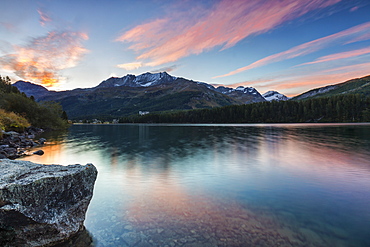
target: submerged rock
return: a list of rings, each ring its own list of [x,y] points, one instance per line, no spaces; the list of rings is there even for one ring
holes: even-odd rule
[[[44,151],[42,150],[38,150],[34,152],[33,153],[33,154],[40,155],[40,156],[44,154]]]
[[[55,244],[71,238],[80,231],[84,229],[83,225],[86,211],[93,194],[93,189],[97,174],[97,170],[92,164],[63,166],[57,165],[43,165],[25,161],[15,161],[4,159],[0,161],[0,246],[41,246]]]

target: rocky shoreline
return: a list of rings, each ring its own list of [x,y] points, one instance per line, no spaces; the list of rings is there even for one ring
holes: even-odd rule
[[[5,158],[10,159],[16,159],[26,155],[31,155],[27,151],[32,148],[39,146],[41,146],[45,143],[46,139],[42,138],[38,139],[35,138],[45,130],[33,127],[28,127],[23,133],[19,133],[14,131],[5,132],[4,130],[2,133],[2,139],[0,139],[0,160]],[[38,150],[32,154],[42,155],[44,151]]]

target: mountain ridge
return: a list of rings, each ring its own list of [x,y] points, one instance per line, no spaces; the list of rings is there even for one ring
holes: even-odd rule
[[[65,90],[70,92],[74,91],[93,90],[103,88],[122,87],[120,86],[135,87],[139,88],[142,87],[148,87],[155,86],[163,84],[167,84],[173,82],[177,79],[184,79],[190,82],[194,82],[200,85],[204,85],[209,89],[219,92],[225,95],[231,96],[237,98],[245,103],[252,103],[265,101],[264,97],[253,87],[248,87],[240,86],[234,89],[229,87],[222,86],[214,87],[213,85],[203,82],[195,81],[179,77],[172,76],[165,72],[153,73],[147,72],[137,76],[130,74],[128,74],[122,77],[111,77],[103,81],[96,86],[91,88],[79,88],[71,90]],[[12,84],[21,90],[21,91],[26,93],[26,95],[30,96],[32,95],[38,98],[40,94],[43,95],[52,92],[57,93],[66,91],[56,91],[50,90],[40,85],[29,82],[22,81],[18,81]],[[33,89],[32,85],[36,85]],[[255,98],[251,97],[252,94]],[[249,97],[247,96],[249,93]]]
[[[22,92],[29,96],[33,95],[37,101],[55,101],[60,103],[71,118],[71,119],[84,118],[96,118],[102,116],[119,117],[132,114],[136,114],[140,111],[157,111],[180,110],[210,108],[231,105],[247,104],[275,100],[279,101],[284,100],[297,100],[351,93],[353,94],[358,93],[366,95],[370,95],[370,75],[361,78],[357,78],[340,83],[313,89],[296,96],[290,99],[284,95],[274,91],[269,91],[261,95],[255,88],[240,86],[236,88],[231,88],[223,86],[215,87],[207,83],[190,80],[184,78],[172,76],[165,72],[155,73],[148,72],[137,76],[128,74],[122,77],[111,77],[92,88],[77,89],[62,91],[51,91],[39,85],[28,82],[20,81],[13,84]]]
[[[370,75],[368,75],[363,77],[351,79],[340,83],[329,85],[322,87],[312,89],[303,93],[292,98],[292,100],[299,100],[312,98],[323,97],[346,94],[362,94],[366,96],[370,95]]]
[[[103,81],[97,86],[94,88],[109,87],[125,86],[136,87],[147,87],[161,84],[171,82],[177,79],[177,77],[172,76],[165,72],[153,73],[147,72],[136,76],[131,74],[127,74],[127,75],[120,78],[121,77],[111,77],[106,80]]]
[[[228,105],[243,104],[264,101],[264,98],[255,90],[236,90],[232,89],[229,93],[221,93],[214,87],[206,83],[198,82],[179,77],[175,77],[163,72],[159,73],[145,73],[137,76],[133,75],[129,75],[119,78],[112,77],[102,82],[97,86],[92,88],[68,90],[66,91],[50,91],[45,88],[40,90],[40,86],[35,84],[22,82],[17,82],[12,85],[20,88],[28,96],[33,95],[37,101],[55,101],[61,104],[71,119],[84,118],[96,118],[104,116],[120,117],[124,115],[136,114],[140,111],[157,111],[180,110],[218,107]],[[241,95],[232,95],[237,93]]]

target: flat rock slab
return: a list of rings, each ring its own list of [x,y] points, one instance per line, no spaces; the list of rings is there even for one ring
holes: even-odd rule
[[[82,229],[86,211],[92,197],[94,185],[97,175],[97,170],[93,164],[64,166],[56,165],[43,165],[25,161],[17,161],[4,159],[0,161],[0,246],[43,246],[61,242],[73,236]]]

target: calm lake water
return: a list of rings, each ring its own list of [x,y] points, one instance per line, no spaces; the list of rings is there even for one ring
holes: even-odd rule
[[[99,171],[92,200],[87,213],[85,224],[94,246],[354,246],[370,246],[370,125],[354,125],[281,124],[275,125],[73,125],[66,134],[46,136],[51,143],[42,148],[46,155],[23,158],[37,163],[66,165],[93,163]]]

